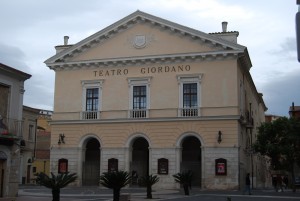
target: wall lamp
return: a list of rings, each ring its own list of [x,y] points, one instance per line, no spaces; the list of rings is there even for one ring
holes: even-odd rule
[[[60,133],[59,136],[58,144],[60,145],[61,143],[65,144],[64,137],[65,139],[65,135],[62,133]]]
[[[222,132],[220,131],[218,131],[218,139],[217,140],[219,144],[222,142]]]

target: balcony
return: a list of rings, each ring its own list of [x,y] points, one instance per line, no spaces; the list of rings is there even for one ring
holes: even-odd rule
[[[149,111],[146,109],[132,109],[134,110],[130,110],[129,113],[129,118],[147,118],[148,116]]]
[[[253,128],[254,124],[254,120],[249,111],[247,110],[245,113],[245,115],[241,115],[240,121],[242,125],[243,125],[248,129]]]
[[[81,114],[81,119],[83,120],[87,120],[100,119],[100,111],[82,111]]]
[[[178,111],[178,116],[181,117],[193,117],[200,116],[200,108],[196,107],[191,107],[189,108],[179,108]]]
[[[162,108],[140,109],[123,109],[125,110],[120,109],[97,111],[83,111],[61,112],[63,111],[58,112],[54,112],[52,118],[53,121],[79,121],[77,120],[86,121],[94,121],[98,120],[103,121],[127,121],[143,119],[143,120],[161,118],[178,118],[182,119],[187,118],[211,117],[220,116],[226,116],[228,115],[233,116],[238,114],[236,107],[219,107],[215,108],[209,107],[205,108],[205,107],[176,108],[175,108],[169,107],[171,108]]]
[[[23,122],[20,120],[11,119],[7,118],[1,118],[0,121],[0,144],[5,145],[11,146],[15,140],[20,140],[22,136],[22,128]]]

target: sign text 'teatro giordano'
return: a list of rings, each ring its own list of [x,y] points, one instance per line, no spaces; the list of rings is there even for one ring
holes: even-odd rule
[[[165,73],[190,71],[191,70],[191,66],[189,65],[181,65],[173,66],[175,65],[170,66],[167,65],[163,66],[159,66],[140,68],[139,71],[142,74],[148,74]],[[116,69],[102,70],[97,70],[93,71],[93,73],[95,77],[99,77],[116,76],[125,75],[129,74],[130,70],[127,68],[120,68]]]

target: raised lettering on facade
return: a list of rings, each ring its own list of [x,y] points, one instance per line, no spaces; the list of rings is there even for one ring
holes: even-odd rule
[[[148,67],[144,67],[139,70],[140,74],[150,74],[169,73],[173,73],[189,71],[191,70],[191,66],[189,65],[176,65],[178,66],[172,65],[168,65],[164,66],[158,66]],[[109,70],[99,70],[93,71],[94,76],[97,77],[103,77],[116,76],[120,76],[129,74],[129,69],[113,69]]]

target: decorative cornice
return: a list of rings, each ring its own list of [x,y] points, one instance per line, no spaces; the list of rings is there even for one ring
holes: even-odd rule
[[[103,68],[108,67],[132,66],[141,65],[156,64],[154,63],[161,64],[173,63],[192,62],[220,60],[236,58],[244,52],[242,51],[231,50],[233,51],[222,51],[216,52],[196,53],[189,54],[167,55],[159,55],[140,57],[128,57],[109,59],[104,59],[84,61],[66,62],[57,62],[50,65],[49,64],[49,68],[56,71],[65,70],[93,69],[101,67]]]
[[[189,117],[185,117],[165,118],[154,118],[132,119],[128,118],[124,119],[110,119],[90,120],[54,120],[50,121],[50,125],[57,125],[76,124],[88,124],[117,123],[123,123],[152,122],[163,122],[192,121],[206,121],[227,120],[234,120],[239,121],[241,116],[237,115],[226,115],[224,116],[213,116]]]

